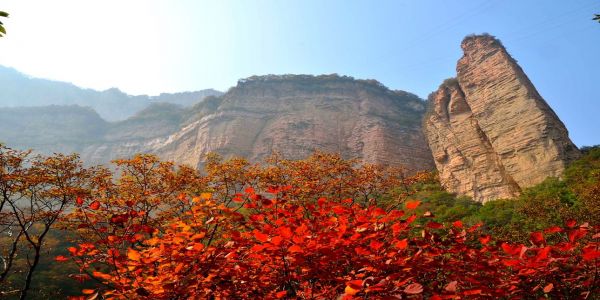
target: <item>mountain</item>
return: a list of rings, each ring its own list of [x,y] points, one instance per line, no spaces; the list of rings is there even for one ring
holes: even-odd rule
[[[424,122],[424,130],[432,152],[442,185],[449,191],[468,196],[482,202],[495,199],[515,197],[523,188],[532,186],[551,176],[560,176],[568,163],[580,155],[579,151],[569,138],[567,130],[558,117],[537,91],[518,64],[508,53],[500,41],[490,35],[479,35],[466,37],[461,44],[464,54],[457,63],[457,77],[447,80],[429,97],[430,106]]]
[[[290,159],[304,158],[316,150],[338,152],[348,158],[357,158],[365,162],[403,165],[412,170],[431,169],[433,165],[420,125],[422,116],[425,111],[425,102],[413,94],[400,91],[391,91],[376,81],[356,80],[350,77],[334,75],[311,76],[307,75],[254,76],[241,81],[221,97],[209,97],[197,105],[168,117],[141,119],[140,115],[112,126],[120,126],[119,130],[109,130],[104,143],[91,145],[83,151],[84,157],[91,161],[101,162],[107,158],[132,154],[139,151],[157,153],[162,157],[195,166],[200,166],[208,152],[217,152],[227,157],[234,155],[246,157],[252,161],[259,161],[276,152]],[[144,132],[156,130],[131,129],[134,122],[146,128],[159,128],[171,133],[140,136]],[[155,108],[161,115],[173,110]],[[169,125],[155,125],[169,118]],[[146,115],[153,116],[151,112],[145,111]],[[122,132],[132,133],[123,137]]]
[[[375,80],[357,80],[351,77],[334,75],[266,75],[244,79],[222,96],[210,96],[188,108],[169,103],[154,103],[127,119],[116,122],[105,122],[90,109],[72,106],[37,108],[0,108],[0,122],[11,121],[10,126],[31,133],[22,137],[11,131],[0,132],[0,140],[24,148],[32,147],[42,152],[79,152],[86,163],[105,163],[116,158],[127,157],[139,152],[154,153],[163,158],[199,167],[208,152],[217,152],[227,157],[234,155],[247,157],[252,161],[259,161],[276,152],[290,159],[303,158],[317,150],[341,153],[345,158],[357,158],[363,162],[402,165],[413,171],[434,168],[433,161],[421,129],[422,117],[425,112],[425,101],[410,93],[390,90]],[[174,95],[161,95],[162,99],[185,99]],[[93,126],[83,133],[71,128],[85,128],[88,123]],[[54,112],[57,118],[53,119],[48,112]]]
[[[109,124],[104,120],[91,108],[74,105],[66,106],[59,106],[53,105],[42,107],[28,107],[0,108],[0,142],[7,142],[11,147],[25,149],[40,149],[44,152],[80,152],[87,145],[96,141],[98,137],[104,136]]]
[[[340,75],[277,75],[255,76],[241,80],[225,93],[207,96],[198,102],[204,91],[163,95],[155,97],[127,95],[115,89],[100,92],[81,89],[69,84],[25,77],[12,69],[0,69],[0,81],[7,87],[0,92],[0,98],[29,100],[4,103],[36,105],[48,101],[66,104],[85,104],[94,108],[71,105],[40,107],[0,107],[0,141],[19,148],[32,148],[43,153],[62,152],[78,152],[87,164],[106,163],[113,159],[129,157],[137,153],[154,153],[165,159],[198,167],[202,166],[207,153],[216,152],[226,157],[241,156],[257,162],[276,152],[289,159],[305,158],[316,150],[339,153],[346,158],[355,158],[362,162],[403,166],[412,171],[438,169],[441,184],[450,192],[471,197],[480,202],[518,196],[523,188],[532,186],[551,176],[560,176],[568,163],[580,156],[579,151],[569,138],[566,127],[537,91],[516,61],[510,56],[500,41],[488,34],[466,37],[461,44],[464,54],[457,64],[457,75],[441,84],[437,91],[431,94],[427,102],[408,92],[391,90],[374,80],[360,80]],[[113,111],[117,111],[109,121],[103,120],[102,115]],[[133,115],[123,120],[113,121],[116,116],[126,116],[134,111]]]
[[[118,89],[114,88],[103,91],[98,91],[90,89],[82,89],[70,83],[49,80],[29,77],[11,68],[0,66],[0,103],[0,107],[29,107],[53,105],[76,105],[92,107],[104,120],[115,121],[123,120],[148,107],[151,103],[164,102],[190,106],[200,101],[206,96],[223,94],[213,89],[190,92],[171,94],[161,94],[157,96],[132,96],[124,93]]]

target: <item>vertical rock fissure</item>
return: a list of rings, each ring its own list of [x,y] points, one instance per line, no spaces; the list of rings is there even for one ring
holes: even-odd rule
[[[489,156],[491,157],[498,168],[499,172],[500,173],[504,183],[508,186],[509,190],[516,195],[516,194],[520,193],[521,189],[514,179],[512,177],[506,170],[499,155],[495,152],[491,143],[485,132],[482,131],[478,124],[476,119],[471,119],[475,123],[474,127],[479,134],[484,146],[488,151]]]
[[[502,179],[502,184],[507,185],[509,190],[510,194],[516,195],[522,190],[512,177],[506,170],[499,155],[494,149],[491,142],[488,137],[486,133],[482,130],[478,123],[477,119],[474,118],[472,114],[472,110],[467,100],[464,103],[471,115],[470,118],[472,126],[479,136],[480,140],[481,140],[486,151],[487,156],[491,159],[498,169],[499,172]],[[461,86],[460,81],[457,80],[457,91],[463,99],[466,99],[465,94]],[[475,189],[473,194],[478,194],[480,190]],[[475,198],[481,198],[476,196],[475,196]]]

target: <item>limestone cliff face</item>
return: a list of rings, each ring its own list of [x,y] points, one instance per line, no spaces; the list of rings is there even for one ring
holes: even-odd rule
[[[275,152],[282,154],[284,158],[297,159],[306,157],[316,150],[338,152],[347,158],[357,158],[364,162],[405,166],[412,171],[434,169],[433,160],[421,128],[426,103],[411,93],[390,90],[374,80],[356,80],[350,77],[334,75],[311,76],[305,75],[254,76],[241,81],[222,96],[209,98],[192,108],[179,111],[169,106],[154,107],[131,119],[112,125],[100,142],[86,145],[82,152],[83,159],[88,162],[103,163],[118,157],[126,157],[138,152],[156,153],[163,158],[195,166],[201,166],[208,152],[218,152],[226,157],[234,155],[246,157],[252,161],[260,161]],[[166,112],[168,116],[161,116],[160,112]]]
[[[443,185],[450,191],[470,196],[479,201],[512,197],[518,194],[522,188],[534,185],[551,176],[560,176],[568,162],[579,156],[579,151],[570,140],[565,126],[540,95],[522,70],[497,39],[487,35],[466,37],[462,44],[463,56],[458,62],[456,79],[447,80],[430,98],[430,108],[424,122],[424,128]]]

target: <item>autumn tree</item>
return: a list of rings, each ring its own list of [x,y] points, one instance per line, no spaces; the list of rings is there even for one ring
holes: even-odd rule
[[[68,248],[71,255],[75,255],[84,249],[118,255],[130,247],[134,247],[154,233],[164,233],[172,227],[170,220],[184,215],[191,207],[191,201],[186,195],[198,195],[207,188],[203,177],[196,170],[185,166],[176,166],[172,163],[159,161],[157,157],[150,155],[137,155],[130,159],[114,160],[114,171],[103,167],[96,167],[90,171],[88,192],[76,199],[74,208],[69,215],[62,223],[65,228],[76,233],[79,248],[73,247]],[[85,271],[93,264],[98,265],[98,260],[77,260],[82,272],[75,275],[79,278],[90,278],[93,274]],[[102,267],[116,271],[118,267],[114,260],[104,260]],[[57,260],[66,260],[61,255]]]
[[[338,154],[321,152],[317,151],[306,159],[300,160],[287,160],[276,154],[268,158],[261,167],[257,168],[258,186],[259,190],[266,191],[268,187],[291,185],[290,196],[293,201],[304,202],[314,202],[321,197],[326,197],[332,199],[342,199],[351,198],[366,206],[371,201],[377,202],[383,199],[398,197],[398,193],[393,193],[394,189],[409,183],[406,179],[408,178],[406,170],[400,167],[391,167],[365,163],[361,164],[356,160],[345,160]]]
[[[413,200],[387,207],[378,206],[376,201],[354,201],[352,195],[363,199],[383,193],[394,183],[412,184],[432,181],[431,174],[421,173],[409,177],[383,175],[379,166],[360,166],[332,155],[318,154],[304,161],[289,161],[274,156],[267,166],[253,165],[242,159],[223,160],[217,156],[210,158],[205,177],[191,170],[180,173],[175,165],[161,163],[153,156],[139,156],[131,160],[116,161],[121,175],[114,179],[106,168],[94,176],[95,187],[86,198],[77,201],[77,207],[70,219],[86,241],[68,249],[70,254],[57,260],[74,260],[81,268],[80,276],[94,280],[100,284],[99,288],[83,290],[83,294],[94,297],[101,295],[109,299],[181,299],[211,297],[232,298],[323,298],[352,297],[379,298],[396,296],[442,298],[492,298],[531,295],[565,298],[593,295],[599,282],[596,272],[600,256],[598,227],[568,221],[565,227],[553,227],[531,233],[528,245],[495,239],[481,230],[481,225],[468,226],[459,221],[444,224],[433,221],[432,213],[416,214],[421,201]],[[340,174],[326,176],[327,170],[336,170]]]
[[[496,240],[480,231],[480,225],[467,227],[459,221],[444,225],[430,220],[422,226],[415,222],[419,217],[413,213],[419,205],[419,201],[407,202],[401,209],[388,211],[373,205],[365,207],[350,200],[332,201],[321,197],[316,203],[303,205],[275,197],[283,191],[272,186],[268,196],[259,194],[252,188],[247,188],[236,202],[248,211],[243,214],[206,194],[193,200],[189,211],[169,222],[169,230],[157,232],[122,251],[101,252],[94,245],[84,244],[72,249],[72,258],[79,261],[90,261],[113,264],[115,270],[108,272],[86,265],[93,277],[103,283],[105,287],[97,290],[83,290],[84,294],[101,294],[110,299],[180,299],[214,297],[219,298],[269,298],[312,299],[345,297],[382,298],[386,297],[477,298],[521,297],[525,295],[547,296],[559,298],[578,298],[595,294],[599,281],[596,271],[600,257],[598,228],[570,221],[563,227],[551,227],[542,232],[532,232],[529,245]],[[549,244],[548,240],[555,235],[561,236],[558,243]]]
[[[7,245],[8,249],[2,254],[3,270],[0,278],[2,286],[8,286],[6,281],[13,264],[15,256],[21,251],[26,257],[27,266],[23,286],[18,289],[20,299],[25,299],[31,286],[32,277],[40,261],[47,235],[61,217],[75,202],[77,195],[85,193],[87,180],[87,170],[83,168],[77,155],[57,155],[46,157],[38,155],[32,156],[30,152],[14,150],[0,145],[0,170],[2,199],[0,205],[2,218],[1,231],[10,237],[9,242],[1,245]]]
[[[294,188],[287,191],[290,200],[300,202],[314,202],[321,197],[327,197],[331,199],[339,199],[352,198],[364,205],[371,201],[377,202],[383,199],[391,200],[395,203],[400,194],[406,196],[405,189],[400,193],[393,192],[399,187],[405,187],[414,183],[415,176],[407,176],[405,169],[398,167],[389,167],[372,164],[361,164],[356,160],[345,160],[339,154],[327,153],[317,151],[306,159],[298,160],[285,159],[281,155],[276,153],[269,157],[262,164],[253,164],[242,158],[232,158],[225,160],[217,154],[209,154],[205,167],[208,191],[213,193],[214,197],[228,205],[247,187],[252,187],[259,191],[266,191],[272,187],[289,185]]]
[[[0,285],[7,287],[6,280],[13,266],[14,260],[20,245],[21,238],[25,232],[17,224],[17,220],[11,209],[11,201],[18,201],[23,197],[21,184],[26,162],[30,152],[17,151],[6,147],[0,144],[0,192],[2,196],[0,200],[0,229],[3,237],[0,244],[1,250],[0,255],[2,271],[0,274]]]
[[[205,165],[207,187],[207,191],[212,192],[216,197],[226,205],[230,205],[237,194],[241,193],[245,187],[250,186],[256,187],[258,183],[257,178],[258,166],[250,164],[246,159],[238,157],[231,158],[227,160],[223,160],[221,156],[215,153],[209,153]]]
[[[82,168],[76,156],[57,155],[45,157],[3,147],[1,152],[2,231],[12,229],[15,236],[3,243],[4,270],[10,270],[9,262],[19,253],[29,253],[25,283],[30,280],[48,232],[58,224],[77,235],[66,255],[59,255],[54,260],[75,262],[80,270],[71,278],[96,284],[82,290],[81,299],[102,297],[108,299],[271,298],[305,299],[334,298],[474,298],[549,297],[565,299],[596,296],[600,282],[596,271],[600,263],[600,228],[594,224],[569,220],[563,226],[537,227],[521,242],[491,236],[481,224],[466,224],[459,220],[442,223],[414,195],[415,186],[432,184],[436,177],[430,173],[407,174],[402,170],[344,160],[334,154],[319,153],[300,161],[287,160],[275,155],[264,164],[253,164],[241,158],[224,160],[216,155],[209,157],[205,172],[163,161],[152,155],[138,155],[130,159],[116,160],[113,167]],[[577,186],[577,195],[593,197],[597,182],[591,179],[588,183]],[[596,178],[590,168],[567,172],[567,178]],[[28,294],[26,287],[18,289],[23,297]]]

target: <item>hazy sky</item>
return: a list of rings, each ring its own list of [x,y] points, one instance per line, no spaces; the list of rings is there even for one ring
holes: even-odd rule
[[[72,82],[80,86],[101,89],[117,87],[131,94],[151,94],[208,88],[224,90],[234,85],[238,79],[258,74],[305,73],[313,74],[334,73],[378,80],[390,88],[406,90],[425,97],[446,78],[454,75],[456,60],[462,55],[458,44],[466,34],[488,32],[500,38],[542,94],[566,124],[577,145],[600,144],[600,24],[590,21],[594,13],[600,13],[600,0],[422,0],[370,1],[330,0],[299,1],[283,0],[263,1],[131,0],[0,0],[0,9],[12,14],[4,23],[9,35],[0,39],[0,64],[13,67],[32,76]]]

